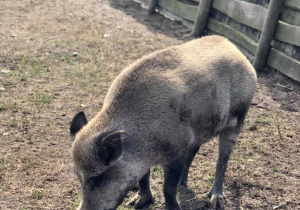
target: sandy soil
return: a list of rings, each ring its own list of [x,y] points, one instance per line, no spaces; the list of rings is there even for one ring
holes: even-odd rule
[[[168,46],[182,43],[190,39],[183,36],[189,33],[187,28],[158,14],[150,15],[136,3],[130,0],[76,0],[22,0],[18,1],[0,0],[0,7],[0,138],[0,209],[74,209],[80,202],[80,185],[74,174],[70,154],[71,140],[69,136],[69,122],[76,112],[84,110],[90,119],[100,110],[104,96],[112,81],[124,67],[146,54]],[[300,171],[299,167],[300,157],[299,125],[300,113],[300,90],[299,83],[294,82],[269,69],[265,73],[261,73],[258,80],[258,87],[239,142],[229,162],[224,188],[227,196],[226,203],[227,209],[300,209]],[[189,189],[180,189],[179,198],[183,209],[210,209],[208,199],[200,196],[212,186],[215,161],[217,157],[217,142],[215,141],[202,147],[192,165],[189,180]],[[152,170],[151,180],[155,203],[149,209],[162,209],[164,202],[162,191],[162,169],[155,166]],[[128,209],[122,204],[121,209]],[[133,191],[126,199],[133,195]],[[78,55],[72,56],[75,51]]]

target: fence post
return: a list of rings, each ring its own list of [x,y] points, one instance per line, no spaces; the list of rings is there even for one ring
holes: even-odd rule
[[[196,18],[194,23],[193,28],[191,35],[194,36],[198,36],[202,34],[207,23],[211,6],[212,4],[212,0],[199,0],[199,4]]]
[[[261,34],[253,63],[254,67],[259,70],[262,69],[266,62],[270,48],[271,42],[273,38],[278,21],[280,13],[281,13],[283,0],[271,0],[268,10],[267,16],[264,23]]]
[[[151,13],[155,12],[156,7],[158,2],[158,0],[150,0],[150,3],[148,9],[149,13]]]

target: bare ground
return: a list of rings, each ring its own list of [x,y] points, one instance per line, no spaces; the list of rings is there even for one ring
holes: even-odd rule
[[[70,120],[77,111],[84,110],[90,118],[100,110],[105,93],[112,81],[124,67],[143,55],[168,46],[182,43],[189,39],[182,36],[190,32],[178,22],[171,21],[158,14],[150,15],[137,4],[130,0],[76,0],[22,0],[18,1],[0,0],[0,7],[0,141],[0,209],[73,209],[78,205],[80,198],[80,187],[73,172],[70,151],[71,142],[68,129]],[[299,166],[300,158],[299,125],[300,113],[300,89],[299,84],[271,71],[259,76],[256,95],[246,121],[242,134],[229,163],[225,183],[226,205],[228,209],[300,209],[300,170]],[[180,189],[179,198],[183,209],[210,209],[208,199],[200,196],[212,186],[215,161],[217,157],[217,140],[202,147],[191,167],[189,182],[190,190]],[[149,209],[162,209],[164,202],[162,191],[162,169],[155,166],[152,170],[152,186],[155,202]],[[78,56],[73,56],[73,52],[78,52]],[[128,209],[123,205],[119,209]]]

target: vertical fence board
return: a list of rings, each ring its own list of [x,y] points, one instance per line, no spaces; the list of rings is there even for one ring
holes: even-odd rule
[[[150,0],[150,3],[148,9],[149,13],[151,13],[155,12],[155,10],[157,6],[158,0]]]
[[[270,3],[269,8],[266,19],[264,23],[262,31],[257,50],[255,54],[255,56],[253,64],[256,69],[260,69],[265,65],[270,47],[274,34],[278,20],[280,12],[282,8],[282,4],[283,0],[272,0]]]
[[[211,6],[212,2],[212,0],[200,0],[199,3],[197,14],[193,28],[191,35],[196,36],[198,36],[202,34],[207,23]]]

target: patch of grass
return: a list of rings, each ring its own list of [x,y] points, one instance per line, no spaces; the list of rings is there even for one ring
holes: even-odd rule
[[[6,191],[7,187],[4,183],[1,187],[1,191]]]
[[[212,184],[214,180],[214,176],[213,175],[209,175],[208,179]]]
[[[89,83],[87,82],[80,82],[79,85],[79,87],[83,88],[87,87]]]
[[[19,79],[19,80],[25,82],[23,81],[27,81],[27,77],[29,77],[27,75],[19,71],[14,71],[9,74],[13,77],[15,77]]]
[[[13,128],[17,128],[18,127],[18,123],[15,121],[14,121],[9,125]]]
[[[44,72],[49,71],[49,68],[42,62],[44,61],[38,60],[29,60],[28,62],[29,66],[28,71],[29,76],[35,76],[40,72]]]
[[[7,80],[6,79],[3,83],[3,85],[5,89],[10,86],[14,85],[14,82]]]
[[[266,154],[264,148],[261,146],[257,148],[254,150],[258,153],[263,155]]]
[[[65,62],[68,64],[73,65],[76,63],[71,59],[70,55],[69,55],[66,53],[63,54],[61,54],[61,56],[60,61]]]
[[[260,116],[258,120],[257,119],[256,123],[263,126],[266,125],[271,125],[273,121],[272,118],[270,118],[266,116],[262,115],[263,116]]]
[[[43,192],[39,190],[35,189],[32,191],[32,196],[34,199],[41,200],[43,197]]]
[[[30,112],[30,111],[26,109],[25,108],[22,112],[22,114],[26,115],[31,113]]]
[[[7,164],[7,160],[3,158],[1,158],[0,161],[0,170],[1,172],[1,168],[6,164]]]
[[[36,92],[30,100],[32,102],[36,104],[36,105],[41,104],[49,104],[52,100],[52,98],[44,93],[42,92]]]
[[[5,111],[6,109],[6,107],[2,105],[0,105],[0,111]]]
[[[153,167],[151,171],[152,176],[157,177],[161,177],[163,175],[163,171],[162,167],[158,166],[157,167]]]
[[[29,124],[29,120],[27,118],[23,117],[22,121],[23,127],[27,127]]]
[[[206,168],[207,164],[208,163],[204,160],[201,160],[200,163],[203,168]]]
[[[18,110],[17,103],[15,102],[10,105],[10,109],[15,113],[19,111]]]
[[[240,158],[236,160],[235,159],[235,163],[238,165],[242,165],[244,162],[244,158]]]
[[[46,75],[42,74],[50,72],[50,70],[49,66],[45,63],[46,59],[47,58],[39,58],[35,59],[29,56],[26,56],[19,65],[19,69],[18,71],[14,71],[11,73],[11,77],[12,76],[19,79],[21,81],[27,81],[28,78],[33,78],[39,76],[37,77],[41,78]]]
[[[77,208],[80,204],[80,199],[76,199],[74,202],[74,204]]]

